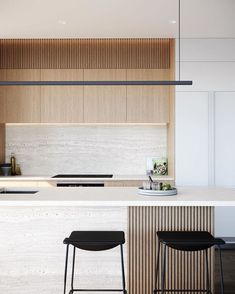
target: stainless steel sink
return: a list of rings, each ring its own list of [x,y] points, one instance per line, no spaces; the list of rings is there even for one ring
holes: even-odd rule
[[[2,189],[1,191],[0,189],[0,194],[35,194],[39,191],[33,190],[16,190]]]

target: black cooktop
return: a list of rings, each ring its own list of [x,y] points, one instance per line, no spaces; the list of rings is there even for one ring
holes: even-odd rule
[[[114,176],[111,174],[60,174],[53,176],[53,178],[111,178]]]

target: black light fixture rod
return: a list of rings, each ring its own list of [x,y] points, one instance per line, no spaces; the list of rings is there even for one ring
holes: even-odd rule
[[[155,81],[0,81],[0,86],[167,86],[188,85],[192,85],[192,81],[170,80],[163,80],[157,81],[153,80]]]

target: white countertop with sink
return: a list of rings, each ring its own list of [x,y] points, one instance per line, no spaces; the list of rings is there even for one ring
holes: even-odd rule
[[[40,188],[38,193],[34,194],[0,194],[0,206],[235,206],[235,190],[227,188],[203,187],[178,187],[178,195],[174,196],[144,196],[138,194],[137,188],[129,187],[100,187],[88,188],[84,187],[80,188],[58,188]]]

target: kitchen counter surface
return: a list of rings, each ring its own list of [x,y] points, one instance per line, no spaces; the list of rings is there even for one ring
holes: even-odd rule
[[[212,187],[178,187],[178,195],[174,196],[147,196],[139,195],[136,188],[130,187],[102,187],[88,188],[82,187],[84,188],[41,188],[39,192],[35,194],[0,194],[0,206],[82,206],[118,206],[122,207],[129,206],[235,206],[235,189]]]
[[[123,181],[148,180],[148,176],[146,175],[115,175],[111,178],[68,178],[51,178],[54,176],[48,175],[39,175],[41,176],[35,175],[30,175],[26,176],[22,175],[23,176],[10,176],[6,177],[4,176],[0,176],[0,183],[4,181],[50,181],[54,182],[67,181],[90,181],[94,182],[103,181],[107,182],[108,181]],[[174,179],[173,177],[169,176],[153,176],[153,179],[161,181],[173,181]]]

